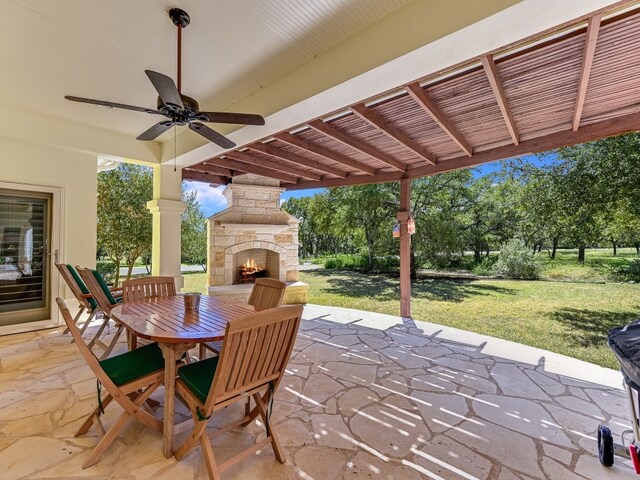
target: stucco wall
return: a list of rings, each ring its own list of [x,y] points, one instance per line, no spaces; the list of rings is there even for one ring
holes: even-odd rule
[[[54,187],[62,187],[64,191],[64,203],[62,211],[64,227],[63,234],[63,243],[59,259],[69,263],[90,266],[95,266],[96,248],[97,172],[96,156],[54,147],[47,147],[0,137],[0,182],[13,182]],[[65,298],[73,297],[70,291],[65,291]]]

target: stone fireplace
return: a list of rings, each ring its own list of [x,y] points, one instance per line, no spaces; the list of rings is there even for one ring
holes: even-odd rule
[[[232,301],[247,301],[255,278],[264,277],[275,278],[288,283],[284,303],[306,303],[308,285],[298,281],[298,220],[280,208],[280,196],[284,189],[279,187],[279,181],[250,174],[235,177],[224,191],[228,208],[208,219],[208,274],[209,296],[220,296]]]

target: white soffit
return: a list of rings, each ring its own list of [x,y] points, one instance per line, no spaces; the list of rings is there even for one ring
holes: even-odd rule
[[[171,7],[183,8],[191,15],[191,24],[183,31],[183,92],[197,99],[204,110],[219,110],[332,49],[406,4],[408,0],[194,0],[3,0],[2,6],[3,23],[0,34],[0,105],[63,119],[135,137],[154,124],[157,119],[145,114],[120,110],[111,110],[69,102],[63,95],[73,95],[147,107],[155,107],[157,95],[143,71],[149,69],[176,77],[176,29],[166,14]]]
[[[613,0],[525,0],[476,23],[433,42],[298,103],[268,116],[264,127],[245,127],[226,135],[238,145],[248,144],[294,126],[302,124],[310,119],[323,117],[344,107],[390,91],[399,86],[450,68],[473,58],[512,44],[588,14],[593,11],[621,3]],[[225,152],[220,146],[209,143],[178,156],[177,163],[181,166],[190,166]]]

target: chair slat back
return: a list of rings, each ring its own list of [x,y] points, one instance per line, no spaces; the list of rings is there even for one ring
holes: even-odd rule
[[[175,281],[173,277],[159,276],[151,276],[127,280],[122,284],[123,290],[123,302],[128,303],[142,301],[148,298],[176,296],[176,292]]]
[[[255,281],[249,298],[248,303],[254,307],[256,311],[260,311],[269,309],[279,307],[282,303],[286,287],[286,283],[270,278],[260,278]]]
[[[71,266],[66,264],[54,263],[59,272],[62,277],[71,290],[74,296],[81,306],[84,306],[87,310],[91,311],[93,308],[88,300],[84,295],[82,291],[80,286],[72,275],[69,268],[74,268]]]
[[[118,303],[113,303],[107,296],[95,276],[92,270],[88,268],[84,268],[77,266],[76,269],[82,279],[100,308],[104,314],[108,315],[111,310]]]
[[[69,330],[82,356],[87,364],[103,385],[110,391],[117,388],[105,373],[99,361],[83,340],[81,332],[73,320],[73,318],[64,300],[58,297],[56,300],[58,307]]]
[[[270,309],[228,322],[225,333],[225,338],[211,389],[204,407],[210,413],[216,403],[236,396],[251,389],[260,387],[272,381],[276,388],[288,363],[302,317],[303,306],[297,305]]]

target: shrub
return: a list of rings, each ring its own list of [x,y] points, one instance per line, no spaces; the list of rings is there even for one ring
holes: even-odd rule
[[[627,266],[619,269],[617,273],[627,280],[632,281],[640,281],[640,259],[631,260]]]
[[[535,260],[534,255],[521,239],[513,239],[502,245],[498,259],[493,266],[492,270],[495,275],[502,277],[516,279],[534,279],[538,278],[539,266]]]
[[[107,283],[112,283],[115,279],[116,267],[114,263],[110,261],[99,261],[96,265],[96,270],[100,273]]]
[[[493,274],[493,270],[496,262],[496,257],[485,257],[478,263],[473,266],[472,271],[473,275],[484,276],[489,276]]]

